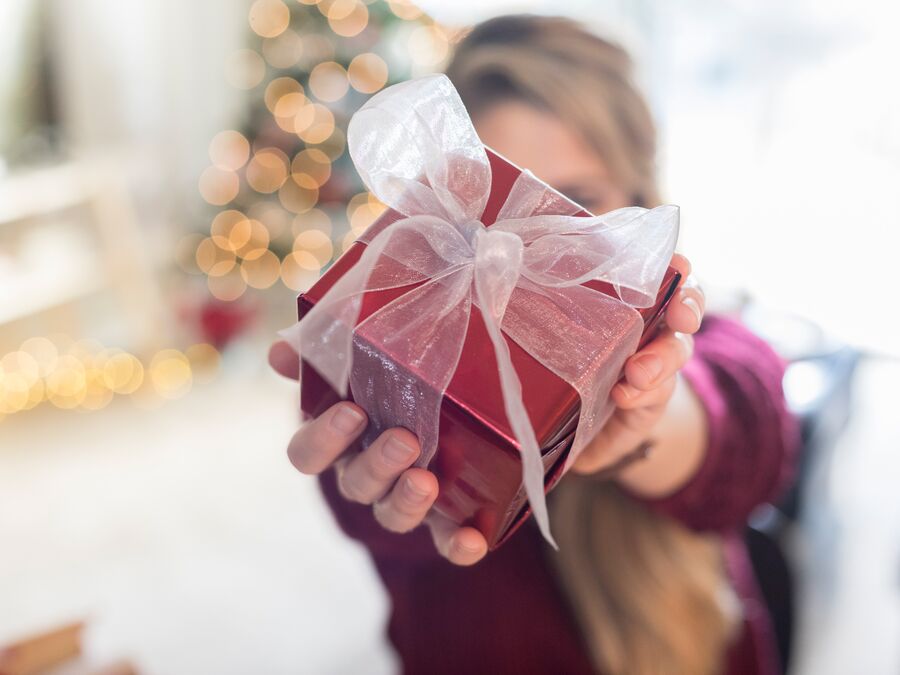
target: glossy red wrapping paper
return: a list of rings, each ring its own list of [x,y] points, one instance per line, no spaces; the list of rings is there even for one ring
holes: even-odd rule
[[[440,493],[434,508],[456,523],[477,526],[493,549],[502,543],[529,515],[523,486],[520,453],[506,418],[494,351],[479,312],[473,308],[462,354],[457,369],[446,391],[441,406],[438,450],[429,467],[439,479]],[[545,474],[545,490],[549,491],[561,477],[564,461],[572,440],[581,400],[576,391],[507,337],[512,361],[522,384],[523,400],[541,448]],[[487,148],[492,174],[491,194],[481,220],[487,227],[492,224],[521,170]],[[337,394],[305,360],[301,365],[301,408],[306,415],[317,416],[340,399]],[[307,292],[298,296],[298,311],[300,319],[360,257],[366,245],[356,241]],[[655,306],[639,311],[645,323],[642,344],[652,337],[665,307],[681,279],[672,267],[664,277]],[[365,293],[358,324],[383,306],[407,292],[411,287]],[[371,227],[382,228],[402,217],[389,209]],[[616,297],[610,285],[592,280],[584,285]],[[366,339],[364,331],[356,335],[355,342]],[[359,442],[347,452],[359,452]],[[582,209],[576,215],[591,215]]]

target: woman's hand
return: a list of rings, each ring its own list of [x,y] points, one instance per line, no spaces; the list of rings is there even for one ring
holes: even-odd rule
[[[671,263],[682,275],[685,280],[667,309],[665,317],[666,327],[657,337],[627,360],[623,379],[614,388],[611,395],[617,407],[608,422],[572,465],[573,472],[585,474],[593,473],[610,466],[643,443],[649,440],[669,407],[670,402],[680,386],[678,372],[691,356],[693,345],[692,334],[699,330],[705,307],[705,299],[701,290],[690,277],[691,268],[689,260],[677,254]]]
[[[368,448],[352,456],[344,453],[368,425],[365,412],[352,402],[342,402],[334,405],[317,418],[303,424],[290,441],[287,454],[294,466],[302,473],[316,475],[333,466],[337,472],[337,483],[343,496],[351,501],[372,506],[375,518],[387,530],[400,533],[406,532],[425,522],[429,525],[437,551],[450,562],[460,565],[472,565],[487,553],[487,542],[479,531],[471,527],[456,527],[428,514],[438,494],[438,482],[434,474],[424,469],[411,467],[421,452],[414,434],[405,429],[395,428],[385,431]],[[280,341],[272,345],[269,354],[269,364],[279,373],[294,380],[299,378],[298,354],[285,342]]]

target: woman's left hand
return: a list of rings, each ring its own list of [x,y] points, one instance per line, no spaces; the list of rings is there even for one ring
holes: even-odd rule
[[[612,397],[616,405],[614,413],[595,438],[582,452],[571,468],[577,473],[588,474],[607,468],[649,439],[654,428],[663,415],[676,388],[678,372],[691,356],[693,348],[692,334],[699,330],[705,307],[704,293],[690,276],[691,265],[685,257],[676,254],[671,263],[685,279],[666,311],[666,326],[657,337],[628,359],[625,366],[624,377],[613,389]]]

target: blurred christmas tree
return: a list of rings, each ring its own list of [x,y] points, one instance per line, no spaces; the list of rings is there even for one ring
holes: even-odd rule
[[[206,202],[221,209],[211,219],[209,231],[195,240],[194,260],[205,275],[211,294],[220,301],[233,301],[250,289],[266,289],[280,283],[294,290],[304,290],[384,208],[362,188],[346,150],[346,128],[350,117],[369,96],[391,83],[439,69],[449,54],[448,34],[407,0],[256,0],[248,10],[251,44],[235,53],[226,70],[233,85],[249,92],[249,113],[243,129],[222,131],[213,138],[209,150],[211,164],[200,177],[199,190]]]

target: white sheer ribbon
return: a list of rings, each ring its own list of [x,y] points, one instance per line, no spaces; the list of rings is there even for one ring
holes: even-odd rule
[[[369,415],[368,440],[390,426],[404,426],[418,435],[422,450],[418,466],[427,466],[436,452],[441,401],[460,358],[473,304],[480,310],[496,355],[506,414],[522,455],[524,487],[542,535],[552,544],[544,495],[541,452],[522,399],[521,384],[510,358],[507,337],[580,393],[581,410],[567,467],[595,435],[610,414],[609,393],[626,359],[637,347],[643,323],[635,308],[652,306],[675,247],[678,228],[678,207],[626,208],[596,217],[575,217],[571,204],[526,173],[515,183],[496,221],[489,229],[479,221],[490,194],[491,172],[486,153],[453,86],[444,75],[434,75],[390,87],[370,99],[351,120],[348,132],[349,153],[369,190],[404,218],[359,238],[368,244],[360,259],[285,336],[301,354],[343,397],[349,391]],[[407,286],[420,284],[370,315],[356,329],[364,293]],[[612,284],[622,301],[581,285],[595,278]],[[364,330],[367,340],[353,340],[357,329]]]

